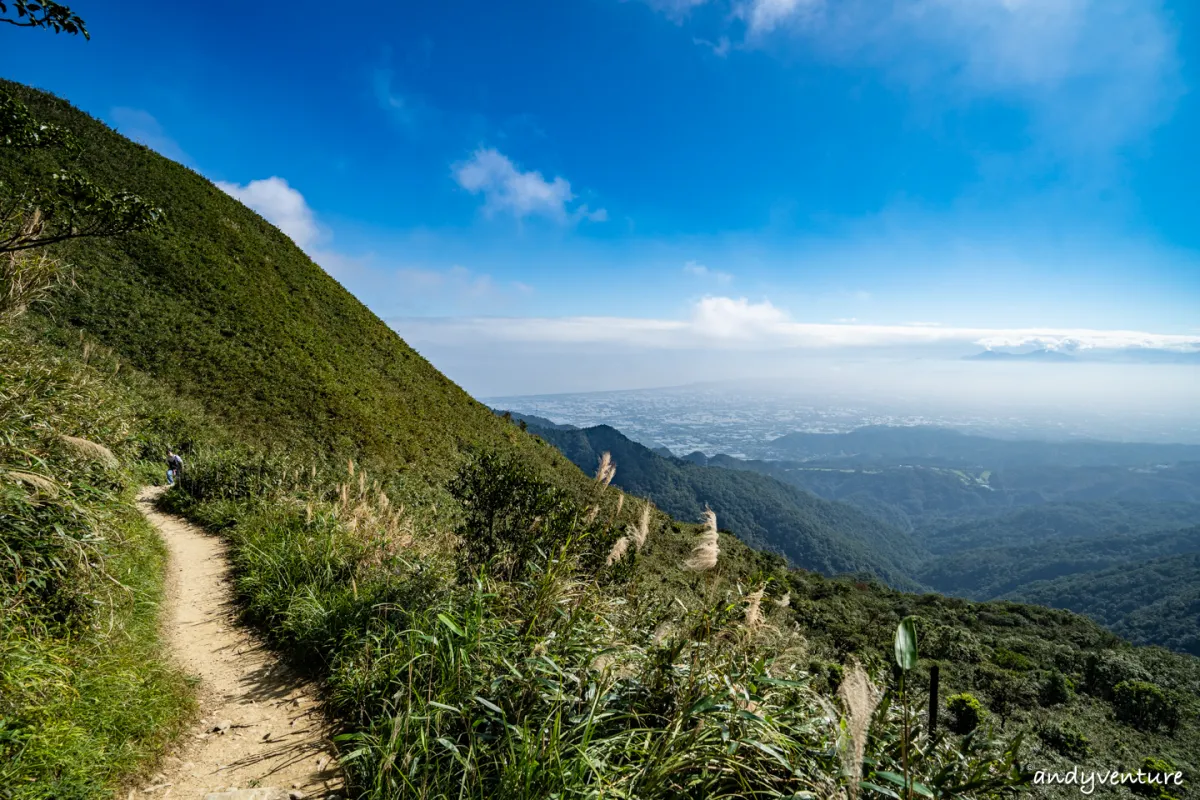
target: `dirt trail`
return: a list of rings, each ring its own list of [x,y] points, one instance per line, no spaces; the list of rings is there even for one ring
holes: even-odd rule
[[[159,530],[170,551],[164,620],[165,634],[180,669],[199,680],[200,720],[150,783],[130,793],[130,797],[200,800],[216,792],[218,797],[292,798],[326,798],[341,794],[341,782],[311,686],[291,673],[271,652],[235,622],[228,562],[223,541],[195,526],[155,510],[152,503],[163,489],[147,488],[138,496],[139,508]],[[258,788],[256,793],[218,794]]]

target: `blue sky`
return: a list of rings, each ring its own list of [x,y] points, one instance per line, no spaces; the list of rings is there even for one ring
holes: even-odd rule
[[[1196,346],[1200,341],[1200,164],[1197,159],[1200,11],[1191,3],[1144,0],[626,0],[357,4],[346,14],[317,3],[174,3],[79,0],[71,6],[89,22],[92,42],[41,33],[0,31],[0,74],[56,92],[125,133],[196,169],[267,216],[397,330],[471,388],[472,366],[571,345],[661,351],[739,343],[762,350],[904,343]]]

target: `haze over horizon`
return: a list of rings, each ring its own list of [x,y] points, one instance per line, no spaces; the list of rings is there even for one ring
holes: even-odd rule
[[[1188,92],[1198,81],[1200,10],[1190,3],[1119,0],[894,0],[594,0],[567,4],[541,0],[515,11],[476,1],[371,10],[371,25],[300,2],[287,14],[221,1],[199,8],[127,0],[84,8],[95,39],[82,47],[61,37],[15,38],[0,59],[5,75],[61,94],[133,139],[193,168],[270,220],[451,378],[478,396],[639,388],[721,379],[839,380],[830,363],[872,361],[878,392],[912,384],[928,395],[963,396],[967,374],[1000,403],[1105,403],[1178,412],[1200,394],[1200,201],[1193,143],[1200,134],[1200,107]],[[1019,373],[956,363],[979,351],[1027,352],[1041,348],[1086,360],[1168,354],[1194,359],[1175,366],[1047,364]]]

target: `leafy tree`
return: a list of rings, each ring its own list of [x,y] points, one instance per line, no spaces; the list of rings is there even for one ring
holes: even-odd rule
[[[462,505],[464,515],[457,532],[462,537],[461,566],[464,575],[488,565],[494,574],[509,580],[520,579],[538,549],[548,552],[562,544],[573,528],[577,516],[575,507],[564,491],[540,479],[518,459],[489,452],[474,457],[461,468],[448,488]]]
[[[0,22],[19,27],[38,27],[48,29],[55,32],[81,35],[86,39],[90,39],[90,35],[83,20],[68,7],[52,0],[0,0]]]
[[[1047,707],[1069,703],[1075,694],[1073,681],[1058,670],[1053,670],[1043,685],[1040,697],[1041,704]]]
[[[41,159],[35,169],[21,173],[14,183],[0,182],[0,254],[17,252],[78,238],[111,236],[152,227],[161,219],[162,212],[136,195],[120,191],[113,192],[96,185],[82,175],[53,166],[54,159]],[[61,127],[38,122],[21,101],[0,89],[0,147],[22,150],[46,150],[69,161],[79,154],[78,144],[69,131]],[[0,0],[0,21],[19,27],[41,27],[61,33],[89,35],[83,21],[67,7],[51,0]]]
[[[1053,723],[1048,723],[1037,727],[1037,736],[1049,747],[1064,757],[1080,760],[1086,759],[1091,754],[1091,743],[1087,736],[1068,724],[1061,725]]]
[[[1152,683],[1144,681],[1123,681],[1114,688],[1112,702],[1118,719],[1140,729],[1152,731],[1162,727],[1170,731],[1178,726],[1178,714],[1177,707],[1160,687]]]
[[[1180,796],[1172,788],[1178,789],[1173,780],[1173,776],[1177,772],[1177,768],[1165,759],[1153,757],[1145,757],[1138,772],[1148,777],[1144,782],[1136,783],[1131,786],[1132,791],[1139,796],[1150,797],[1159,800],[1176,800]]]
[[[947,701],[947,710],[951,713],[950,729],[956,733],[965,735],[970,733],[976,729],[986,716],[986,712],[978,699],[969,693],[962,693],[951,697]]]

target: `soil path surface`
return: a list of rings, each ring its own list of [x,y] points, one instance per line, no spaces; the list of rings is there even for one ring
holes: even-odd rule
[[[153,504],[162,488],[147,488],[138,496],[139,509],[160,532],[170,552],[165,603],[164,632],[178,666],[197,682],[200,721],[184,738],[178,750],[165,761],[163,771],[129,797],[184,800],[203,799],[214,793],[217,798],[329,798],[341,795],[341,784],[333,752],[316,705],[314,688],[290,672],[279,660],[235,620],[230,571],[223,541],[188,522],[156,511]]]

